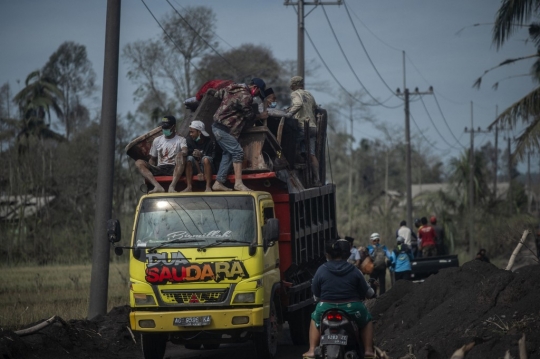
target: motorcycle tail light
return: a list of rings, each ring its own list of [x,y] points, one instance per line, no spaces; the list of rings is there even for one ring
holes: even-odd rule
[[[343,318],[341,314],[336,312],[330,312],[332,313],[328,313],[327,317],[329,321],[341,321]]]

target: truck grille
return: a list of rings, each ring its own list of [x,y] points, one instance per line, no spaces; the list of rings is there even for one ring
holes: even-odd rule
[[[194,304],[201,303],[217,303],[222,302],[227,298],[228,288],[223,290],[201,290],[197,291],[179,290],[165,290],[161,291],[163,300],[168,303]]]

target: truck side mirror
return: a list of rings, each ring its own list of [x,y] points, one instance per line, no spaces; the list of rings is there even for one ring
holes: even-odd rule
[[[270,218],[272,219],[268,219],[266,224],[264,225],[263,230],[263,240],[264,250],[265,250],[270,246],[271,246],[273,242],[277,241],[279,237],[279,220],[275,218]]]
[[[121,229],[120,225],[119,220],[115,219],[109,219],[107,222],[107,233],[108,239],[111,243],[115,243],[120,241],[121,239]]]

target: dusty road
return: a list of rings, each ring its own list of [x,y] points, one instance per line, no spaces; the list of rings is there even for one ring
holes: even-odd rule
[[[221,359],[225,358],[246,359],[256,358],[255,348],[251,341],[243,344],[228,344],[223,346],[216,350],[192,350],[186,349],[181,345],[167,344],[167,349],[164,358],[167,359],[208,359],[217,358]],[[277,357],[281,359],[300,359],[303,353],[308,350],[307,346],[294,346],[290,338],[290,334],[287,323],[285,324],[283,333],[279,343]],[[138,358],[144,358],[141,354]]]

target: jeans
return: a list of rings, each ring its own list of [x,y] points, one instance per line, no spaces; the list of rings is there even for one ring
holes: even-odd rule
[[[243,150],[236,138],[225,131],[218,128],[212,125],[212,131],[219,146],[222,148],[223,152],[222,158],[218,169],[216,178],[218,182],[222,183],[226,183],[227,175],[231,167],[232,163],[243,163]]]

